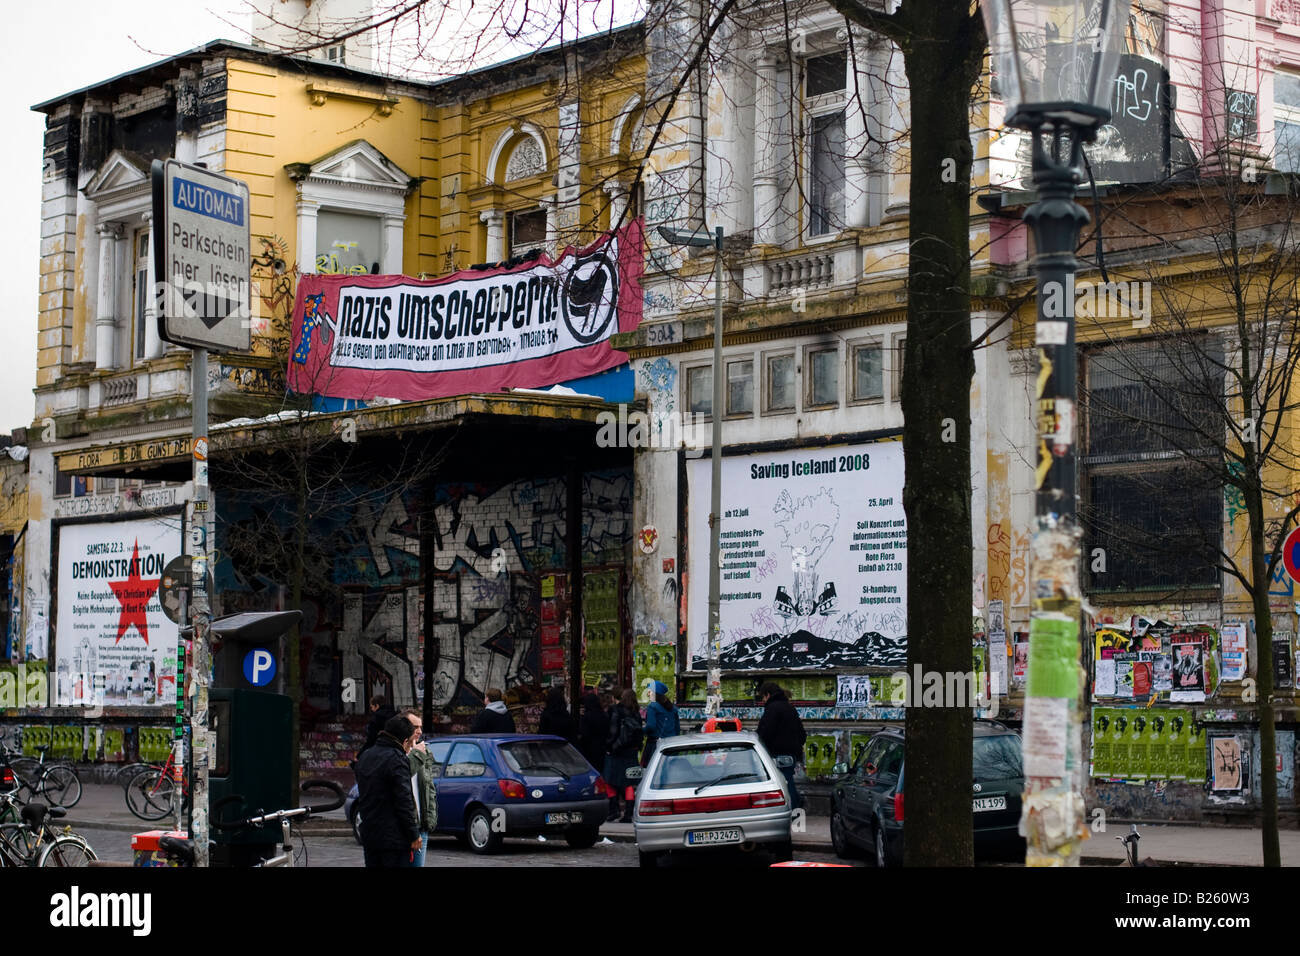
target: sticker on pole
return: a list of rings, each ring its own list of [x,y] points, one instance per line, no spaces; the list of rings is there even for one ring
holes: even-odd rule
[[[267,648],[257,647],[247,652],[243,661],[243,673],[248,682],[255,687],[267,686],[275,677],[276,671],[276,664],[274,655]]]
[[[171,160],[152,163],[155,276],[159,337],[178,345],[215,351],[248,351],[250,347],[251,304],[251,244],[248,185],[241,181],[194,166]]]
[[[1294,582],[1300,582],[1300,526],[1290,532],[1284,542],[1282,549],[1282,558],[1286,570]]]

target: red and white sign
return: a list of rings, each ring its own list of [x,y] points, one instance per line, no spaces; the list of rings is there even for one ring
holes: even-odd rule
[[[1287,535],[1282,547],[1282,559],[1286,570],[1294,582],[1300,582],[1300,527],[1296,527]]]
[[[545,257],[511,269],[463,271],[438,280],[424,281],[402,276],[303,275],[298,284],[288,376],[289,387],[300,393],[355,399],[384,397],[410,401],[515,388],[542,387],[604,371],[626,362],[626,355],[609,346],[610,335],[635,330],[642,316],[643,227],[637,220],[583,250],[566,249],[557,262]]]

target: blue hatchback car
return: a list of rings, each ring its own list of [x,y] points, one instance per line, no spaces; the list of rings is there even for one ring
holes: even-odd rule
[[[424,741],[434,759],[438,808],[438,833],[451,833],[481,854],[497,851],[506,836],[562,835],[571,848],[585,849],[595,844],[609,811],[612,790],[572,744],[560,737],[531,734],[490,734],[431,737]],[[345,808],[356,829],[354,800]]]

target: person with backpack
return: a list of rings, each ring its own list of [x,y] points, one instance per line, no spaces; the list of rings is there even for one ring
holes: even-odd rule
[[[645,728],[646,746],[641,759],[641,766],[646,767],[660,739],[679,735],[681,731],[678,711],[667,696],[668,687],[657,680],[654,684],[655,699],[647,706]]]
[[[626,688],[609,716],[608,755],[605,762],[605,780],[617,792],[610,799],[610,811],[607,821],[632,822],[634,797],[628,793],[630,787],[626,775],[627,770],[637,764],[637,755],[643,740],[641,718],[636,693]],[[624,808],[621,818],[618,812],[619,796],[624,797]]]

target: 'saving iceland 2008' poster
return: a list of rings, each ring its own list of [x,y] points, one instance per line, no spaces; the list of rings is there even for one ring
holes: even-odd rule
[[[722,462],[721,584],[720,593],[721,666],[725,669],[745,669],[850,666],[904,667],[906,663],[906,524],[902,502],[904,449],[898,441],[725,456]],[[691,670],[703,669],[707,658],[710,464],[707,458],[689,462],[689,558],[688,627]]]

